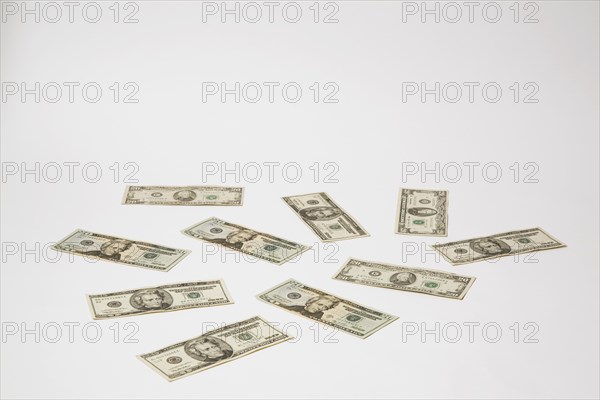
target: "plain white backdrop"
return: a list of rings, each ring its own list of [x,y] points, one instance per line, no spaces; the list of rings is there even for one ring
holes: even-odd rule
[[[496,2],[503,14],[493,24],[495,6],[478,3],[470,23],[465,5],[458,23],[447,3],[439,3],[440,21],[427,14],[421,23],[421,3],[374,1],[298,2],[303,14],[297,23],[288,22],[296,6],[279,3],[269,23],[267,6],[258,1],[264,17],[254,24],[248,6],[237,24],[232,15],[208,14],[222,3],[141,1],[127,3],[97,2],[103,15],[93,24],[95,6],[81,1],[69,23],[67,7],[58,2],[63,18],[54,23],[56,7],[39,2],[39,23],[17,3],[3,2],[1,35],[2,259],[1,279],[2,357],[2,398],[308,398],[597,398],[599,394],[598,154],[599,6],[595,1]],[[449,235],[442,242],[539,226],[568,246],[529,256],[454,267],[436,258],[429,248],[437,239],[394,235],[393,228],[399,186],[449,189]],[[170,384],[134,357],[198,335],[207,327],[245,319],[259,314],[299,338],[296,342],[282,344]],[[84,294],[223,277],[235,301],[234,305],[103,321],[92,325]],[[254,296],[290,277],[400,318],[365,341],[326,329],[256,300]],[[460,301],[353,285],[330,279],[350,255],[361,259],[450,271],[478,277],[465,299]],[[167,274],[103,262],[91,263],[47,250],[48,245],[78,228],[192,250],[192,254]],[[279,266],[209,251],[202,243],[180,234],[180,230],[211,215],[316,247],[296,262]],[[233,185],[247,188],[243,208],[121,206],[122,190],[135,179],[142,185]],[[368,230],[371,237],[324,246],[279,197],[325,190]],[[204,97],[207,82],[226,83],[229,89],[255,81],[263,87],[263,98],[250,104],[252,84],[237,104],[233,95]],[[434,94],[403,97],[411,82],[447,90],[436,103]],[[299,101],[292,103],[282,97],[281,88],[291,81],[303,89]],[[480,88],[489,82],[503,91],[496,103],[484,99]],[[264,82],[277,82],[271,103]],[[474,82],[474,100],[470,103],[465,82]],[[463,97],[454,104],[456,84],[463,88]],[[92,104],[93,87],[101,87],[102,95]],[[220,175],[224,168],[235,170],[237,161],[240,174]],[[40,82],[40,102],[35,101],[35,82]],[[64,82],[73,82],[73,103]],[[62,97],[54,103],[56,86],[62,87]],[[21,98],[23,83],[34,92]],[[92,82],[86,98],[80,89]],[[323,23],[326,14],[339,22]],[[274,166],[272,183],[267,162]],[[207,177],[215,164],[220,171]],[[127,15],[138,23],[122,22]]]

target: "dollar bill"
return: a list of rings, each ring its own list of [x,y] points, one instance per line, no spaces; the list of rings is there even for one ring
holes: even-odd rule
[[[433,245],[432,247],[437,251],[449,262],[454,265],[476,262],[483,260],[514,255],[524,253],[565,247],[566,245],[555,239],[538,227],[533,229],[520,230],[484,237]]]
[[[241,206],[243,202],[244,189],[240,187],[198,186],[127,186],[125,192],[122,204],[168,205],[199,206]]]
[[[448,214],[448,192],[443,190],[434,190],[412,189],[401,188],[399,194],[397,209],[396,224],[395,232],[398,234],[413,235],[440,236],[447,236]]]
[[[369,236],[365,229],[351,216],[340,207],[324,192],[301,195],[284,197],[282,198],[290,207],[315,233],[322,241],[326,242],[365,237]]]
[[[320,322],[361,338],[366,338],[397,319],[397,317],[372,309],[313,288],[294,280],[290,279],[258,295],[257,298],[262,301],[271,304],[298,315]]]
[[[298,256],[303,252],[309,249],[310,247],[241,226],[230,223],[213,217],[198,223],[182,231],[185,235],[223,246],[260,259],[280,265]]]
[[[202,282],[189,282],[142,288],[111,293],[87,295],[88,303],[91,312],[94,319],[102,319],[181,310],[195,308],[234,304],[224,284],[220,279]]]
[[[234,360],[273,345],[284,342],[292,338],[269,324],[262,317],[256,316],[255,317],[219,328],[202,335],[164,348],[150,353],[139,355],[138,358],[170,382]],[[277,373],[275,365],[273,373]]]
[[[442,271],[419,269],[365,261],[350,258],[346,263],[334,276],[333,279],[370,286],[393,289],[403,291],[421,293],[442,297],[462,300],[472,285],[476,278],[449,273]]]
[[[189,254],[189,250],[177,249],[149,243],[116,237],[80,230],[77,230],[51,247],[58,251],[79,255],[89,260],[103,260],[148,269],[162,271],[168,271]]]

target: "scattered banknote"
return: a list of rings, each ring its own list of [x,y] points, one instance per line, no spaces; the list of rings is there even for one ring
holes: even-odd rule
[[[104,319],[118,317],[183,310],[193,308],[208,307],[230,304],[234,304],[222,280],[212,280],[214,281],[180,283],[101,294],[87,295],[88,303],[94,319]]]
[[[283,199],[292,209],[316,234],[321,240],[325,242],[365,237],[370,235],[353,218],[340,207],[339,207],[325,192],[285,197]]]
[[[396,225],[395,233],[409,235],[447,236],[448,212],[448,192],[443,190],[434,190],[410,189],[400,188],[397,208]]]
[[[310,287],[291,279],[275,287],[268,290],[257,296],[258,299],[294,313],[331,326],[361,338],[365,338],[394,321],[397,317],[369,308]]]
[[[303,252],[309,249],[310,247],[293,242],[274,236],[256,231],[218,219],[213,217],[198,223],[182,231],[185,235],[212,243],[221,245],[226,248],[238,251],[245,254],[280,265],[298,256]]]
[[[437,251],[449,262],[454,265],[457,265],[524,253],[565,247],[566,245],[555,239],[539,228],[534,228],[523,230],[515,231],[484,237],[433,245],[432,247]]]
[[[462,300],[476,278],[449,273],[442,271],[419,269],[358,260],[350,258],[346,263],[334,276],[333,279],[371,286],[433,295],[440,297],[452,298]]]
[[[241,206],[243,202],[244,189],[240,187],[198,186],[127,186],[123,200],[123,204],[169,205],[198,206]]]
[[[273,345],[284,342],[293,338],[268,324],[262,317],[257,316],[247,320],[224,326],[192,339],[175,344],[137,357],[169,381],[182,378],[239,358]],[[279,367],[275,365],[273,373]]]
[[[94,233],[82,230],[77,230],[51,247],[58,251],[79,255],[89,260],[103,260],[149,269],[161,271],[168,271],[190,253],[190,251],[143,242]]]

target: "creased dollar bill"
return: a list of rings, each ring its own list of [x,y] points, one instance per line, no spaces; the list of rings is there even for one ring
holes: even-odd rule
[[[305,224],[309,226],[322,241],[326,242],[365,237],[369,236],[365,229],[351,216],[340,207],[324,192],[301,195],[284,197],[283,199]]]
[[[224,326],[197,337],[164,348],[156,351],[138,356],[138,358],[157,372],[167,380],[171,381],[185,377],[242,357],[270,346],[284,342],[292,338],[269,324],[261,317],[257,316],[240,322]],[[273,373],[277,373],[278,366],[274,366]]]
[[[127,186],[125,192],[122,204],[168,205],[191,206],[241,206],[243,202],[244,189],[240,187],[198,186]]]
[[[472,285],[476,278],[449,273],[443,271],[419,269],[358,260],[352,258],[334,275],[333,279],[364,285],[398,290],[403,291],[421,293],[442,297],[462,300]]]
[[[443,190],[406,189],[401,187],[399,194],[397,209],[396,226],[395,232],[398,234],[413,235],[438,236],[447,236],[448,214],[448,192]]]
[[[538,227],[533,229],[520,230],[484,237],[433,245],[432,247],[437,251],[449,262],[454,265],[458,265],[467,263],[530,252],[546,250],[565,247],[566,245],[555,239]]]
[[[227,222],[213,217],[198,223],[182,231],[185,235],[223,246],[226,248],[238,251],[242,253],[280,265],[298,256],[311,247],[292,242],[284,239]]]
[[[290,279],[258,295],[257,298],[262,301],[307,318],[326,324],[361,338],[366,338],[397,319],[397,317],[372,309],[313,288],[294,280]]]
[[[177,249],[149,243],[116,237],[80,230],[77,230],[51,247],[58,251],[79,255],[89,260],[102,260],[154,270],[163,271],[168,271],[189,254],[189,250]]]
[[[213,281],[177,283],[159,286],[142,288],[110,293],[87,295],[88,304],[94,319],[101,319],[183,310],[192,308],[209,307],[230,304],[234,304],[222,280],[211,280]]]

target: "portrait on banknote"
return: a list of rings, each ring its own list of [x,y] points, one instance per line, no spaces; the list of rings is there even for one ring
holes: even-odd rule
[[[186,201],[186,202],[195,200],[197,196],[195,192],[191,190],[182,190],[174,193],[173,196],[174,199],[180,201]]]
[[[479,240],[476,240],[470,243],[470,248],[476,252],[480,254],[487,255],[505,254],[511,252],[511,246],[501,240],[493,238],[484,238]]]
[[[98,250],[87,251],[82,253],[83,255],[93,257],[98,257],[104,259],[116,261],[120,261],[122,253],[130,249],[133,244],[133,242],[126,240],[118,239],[110,240],[101,245],[100,249]]]
[[[313,221],[325,221],[333,219],[343,214],[343,211],[338,208],[334,207],[322,206],[317,206],[304,209],[299,211],[299,214],[305,219]]]
[[[415,216],[422,217],[427,217],[435,215],[438,213],[435,209],[430,208],[426,207],[415,207],[407,209],[408,214]]]
[[[214,363],[229,358],[233,355],[233,350],[231,346],[219,338],[210,337],[204,337],[190,341],[185,346],[185,352],[191,357],[197,360],[208,363]]]
[[[399,273],[395,273],[389,278],[390,282],[394,284],[403,286],[413,284],[417,279],[416,275],[410,272],[397,272]]]
[[[341,301],[333,296],[327,295],[318,295],[320,296],[315,296],[306,301],[305,305],[299,305],[285,306],[288,310],[297,312],[305,316],[310,318],[321,319],[325,311],[335,308],[339,303]]]
[[[160,289],[144,289],[146,290],[141,290],[133,294],[130,299],[131,306],[139,310],[150,310],[165,309],[169,307],[173,304],[173,298],[167,291]]]
[[[241,229],[232,232],[225,237],[226,238],[204,239],[213,243],[223,245],[223,246],[237,250],[241,249],[245,243],[252,240],[258,236],[258,233],[251,230],[245,229]]]

